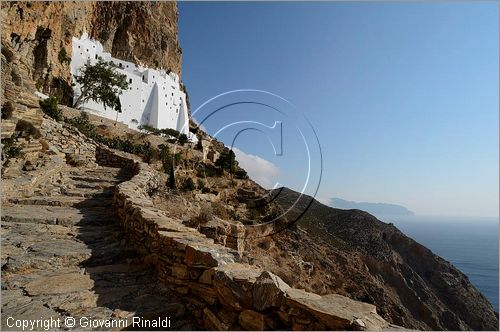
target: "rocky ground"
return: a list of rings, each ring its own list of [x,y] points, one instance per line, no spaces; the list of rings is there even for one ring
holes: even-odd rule
[[[137,316],[152,318],[171,316],[173,329],[199,329],[195,322],[189,319],[189,310],[181,300],[164,286],[157,282],[151,269],[142,264],[136,253],[124,241],[122,231],[110,211],[113,186],[129,177],[118,169],[102,167],[77,168],[67,165],[34,188],[33,194],[26,197],[12,195],[2,206],[2,240],[1,244],[2,278],[2,330],[7,330],[6,320],[9,316],[21,319],[55,318],[69,316],[77,318],[85,316],[108,320]],[[46,168],[40,168],[39,173],[47,172]]]
[[[248,259],[255,264],[275,273],[292,286],[321,294],[338,293],[360,301],[375,304],[380,315],[391,322],[408,328],[426,330],[498,330],[498,316],[491,304],[471,283],[465,275],[448,262],[413,240],[407,237],[391,224],[384,223],[364,211],[333,209],[313,200],[310,207],[292,227],[270,237],[253,240],[246,244]],[[298,193],[285,188],[277,199],[285,208],[298,197]],[[299,201],[290,217],[298,216],[312,199],[306,196]]]

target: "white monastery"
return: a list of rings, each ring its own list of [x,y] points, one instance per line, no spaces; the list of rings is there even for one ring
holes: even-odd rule
[[[80,39],[73,37],[72,42],[71,74],[78,76],[80,69],[87,63],[94,64],[101,58],[106,61],[110,61],[117,66],[116,71],[126,75],[130,87],[119,96],[122,112],[117,115],[116,111],[110,108],[105,109],[102,104],[90,101],[82,105],[82,109],[97,115],[124,123],[129,127],[135,129],[140,125],[146,124],[159,129],[171,128],[187,135],[191,141],[197,141],[196,136],[189,132],[189,122],[186,95],[181,89],[179,76],[172,72],[168,72],[162,69],[156,70],[138,66],[133,63],[114,58],[108,53],[103,51],[102,43],[89,38],[85,32]],[[77,84],[74,88],[74,99],[78,98],[81,90]]]

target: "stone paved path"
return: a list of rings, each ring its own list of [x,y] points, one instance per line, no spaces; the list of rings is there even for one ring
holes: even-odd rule
[[[129,316],[138,316],[155,319],[160,316],[171,316],[172,329],[200,329],[190,317],[189,311],[175,295],[155,281],[153,272],[143,264],[135,252],[127,245],[119,226],[110,213],[110,207],[114,185],[127,179],[126,174],[120,174],[120,169],[99,167],[95,169],[71,168],[64,169],[53,181],[47,181],[34,190],[34,195],[28,198],[10,198],[8,203],[3,205],[1,215],[2,221],[1,234],[2,288],[1,292],[2,330],[13,330],[6,325],[8,316],[17,319],[64,318],[70,316],[77,319],[76,330],[80,317],[92,317],[96,319],[118,319]],[[97,331],[107,329],[102,327],[96,327]]]

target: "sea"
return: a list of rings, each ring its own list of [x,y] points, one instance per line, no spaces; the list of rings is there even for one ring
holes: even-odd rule
[[[404,217],[384,217],[378,218],[386,222],[391,222],[404,233],[451,263],[469,277],[469,279],[493,305],[494,309],[498,312],[499,308],[499,218],[472,218],[438,217],[406,216]]]

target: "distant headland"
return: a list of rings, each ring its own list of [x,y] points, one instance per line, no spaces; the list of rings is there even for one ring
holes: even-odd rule
[[[345,200],[340,198],[331,198],[329,201],[329,205],[332,207],[342,209],[357,209],[365,211],[379,217],[382,216],[412,216],[416,214],[404,206],[394,204],[382,203],[358,202]]]

